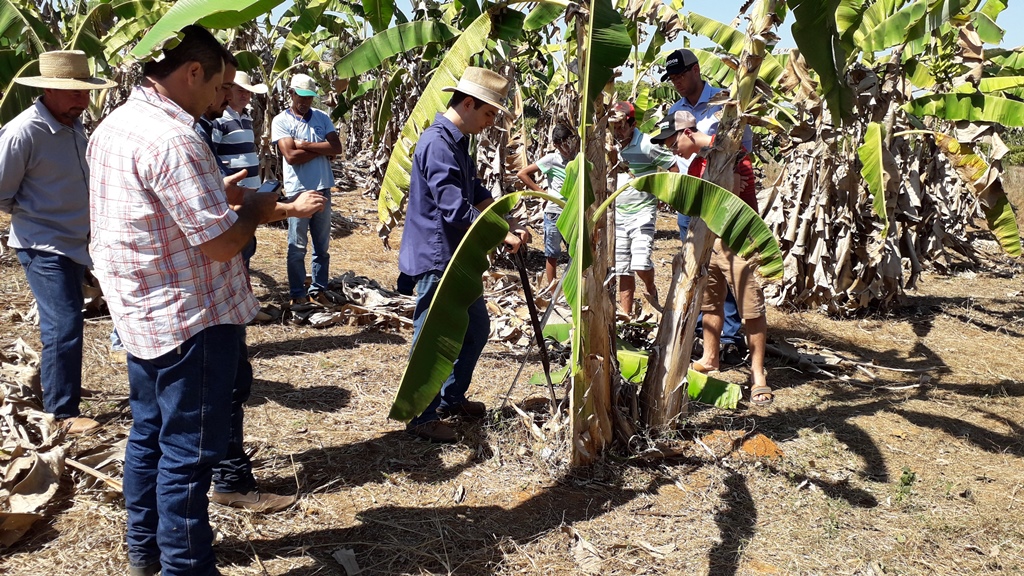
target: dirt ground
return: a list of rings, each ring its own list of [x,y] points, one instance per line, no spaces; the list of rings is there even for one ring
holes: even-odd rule
[[[216,547],[221,572],[227,575],[345,575],[334,552],[349,548],[365,574],[582,574],[711,574],[1006,574],[1024,574],[1024,321],[1022,267],[1006,265],[986,269],[964,267],[956,276],[927,275],[898,311],[855,319],[828,318],[814,312],[769,310],[770,337],[810,341],[852,359],[901,370],[847,370],[833,378],[809,375],[769,358],[769,379],[777,399],[769,409],[728,411],[697,405],[682,437],[683,454],[670,459],[642,460],[613,452],[594,467],[555,477],[534,442],[510,411],[496,412],[482,424],[459,426],[462,442],[445,448],[414,440],[386,416],[404,366],[411,335],[349,326],[316,329],[283,323],[251,327],[248,333],[256,380],[246,415],[246,437],[263,489],[300,495],[296,507],[273,515],[258,515],[211,505],[211,516],[222,539]],[[24,575],[123,574],[126,569],[124,500],[80,488],[78,472],[67,471],[55,507],[15,547],[0,554],[0,573]],[[74,441],[69,454],[125,437],[130,425],[125,366],[108,355],[109,318],[87,321],[85,359],[86,412],[105,423],[98,434]],[[398,251],[383,251],[375,234],[375,205],[352,189],[334,196],[335,209],[353,221],[350,232],[331,241],[332,276],[350,270],[394,286]],[[20,336],[39,349],[37,329],[12,319],[32,301],[19,264],[8,253],[0,261],[0,342],[6,344]],[[262,227],[253,267],[253,287],[263,303],[282,303],[286,297],[285,230]],[[470,394],[497,408],[524,352],[491,342],[482,357]],[[672,217],[660,218],[656,258],[661,293],[666,295],[671,255],[679,247]],[[513,403],[544,394],[523,379],[510,396]],[[734,369],[723,377],[744,383],[746,372]]]

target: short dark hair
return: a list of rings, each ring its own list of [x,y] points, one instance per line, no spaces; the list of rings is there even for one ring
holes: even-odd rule
[[[183,65],[192,62],[198,62],[204,70],[204,80],[209,81],[213,75],[223,70],[225,62],[237,62],[233,55],[206,29],[197,25],[188,25],[180,31],[183,36],[178,44],[172,48],[163,50],[163,57],[160,61],[152,60],[143,63],[143,75],[158,80],[166,78]]]
[[[466,98],[472,98],[474,105],[474,109],[479,109],[487,103],[474,96],[469,95],[459,91],[454,90],[448,104],[448,108],[455,108],[461,104]]]
[[[564,124],[557,124],[552,130],[551,134],[553,143],[560,143],[572,138],[575,134],[573,130],[568,126]]]

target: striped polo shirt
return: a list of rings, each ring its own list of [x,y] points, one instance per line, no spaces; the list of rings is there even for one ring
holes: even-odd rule
[[[634,128],[633,136],[629,144],[620,151],[620,159],[628,165],[629,172],[619,172],[617,184],[620,188],[632,179],[670,169],[675,163],[675,158],[672,153],[665,149],[652,143],[649,136]],[[616,212],[620,215],[630,215],[638,213],[644,210],[655,210],[657,205],[657,199],[648,193],[630,187],[617,197],[615,202]]]
[[[240,115],[229,106],[225,110],[224,114],[213,122],[213,128],[210,135],[214,150],[217,156],[219,164],[232,174],[242,169],[247,169],[247,177],[239,183],[242,187],[257,188],[262,184],[259,174],[259,159],[254,141],[253,122],[251,117],[243,111]]]

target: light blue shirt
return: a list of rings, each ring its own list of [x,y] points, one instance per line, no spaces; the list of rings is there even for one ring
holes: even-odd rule
[[[709,101],[718,93],[724,91],[724,89],[711,86],[709,82],[705,81],[703,90],[696,104],[691,105],[687,99],[683,97],[671,106],[668,112],[668,117],[678,111],[688,111],[695,117],[697,130],[710,136],[716,134],[719,124],[719,114],[722,110],[722,105],[708,105]],[[748,153],[752,151],[752,131],[748,124],[744,129],[742,144]],[[679,161],[681,173],[686,173],[692,158]]]
[[[81,121],[76,120],[71,127],[57,121],[39,98],[34,104],[0,129],[0,211],[12,214],[9,246],[20,249],[31,249],[62,255],[86,266],[93,265],[88,252],[90,225],[88,181],[89,173],[86,157],[87,141]]]
[[[296,140],[312,142],[326,142],[326,136],[336,130],[328,115],[320,110],[311,109],[306,118],[299,118],[289,108],[275,117],[272,122],[271,139],[275,147],[282,138],[290,137]],[[284,182],[283,186],[286,196],[293,197],[304,191],[326,190],[333,187],[335,183],[329,160],[325,155],[294,167],[284,160]]]

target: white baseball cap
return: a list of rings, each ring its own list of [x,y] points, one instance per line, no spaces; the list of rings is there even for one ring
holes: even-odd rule
[[[315,82],[310,76],[303,74],[295,74],[291,80],[290,87],[297,95],[305,97],[316,96],[318,95],[318,88]]]

